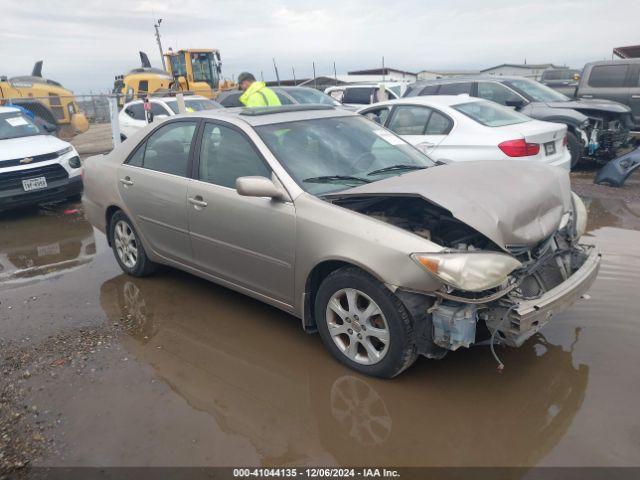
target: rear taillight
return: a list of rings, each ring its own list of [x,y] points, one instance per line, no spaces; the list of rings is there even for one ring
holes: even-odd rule
[[[566,134],[563,138],[562,142],[563,146],[567,146],[568,144],[568,137]]]
[[[520,157],[537,155],[540,150],[540,145],[533,143],[528,143],[523,139],[516,139],[518,140],[513,140],[502,142],[498,146],[507,156],[512,157]]]

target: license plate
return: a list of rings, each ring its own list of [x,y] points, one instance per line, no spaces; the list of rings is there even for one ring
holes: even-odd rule
[[[547,156],[555,154],[556,152],[555,142],[549,142],[544,144],[545,149],[545,153]]]
[[[46,177],[38,177],[34,178],[22,180],[23,189],[26,191],[30,191],[45,188],[47,187]]]

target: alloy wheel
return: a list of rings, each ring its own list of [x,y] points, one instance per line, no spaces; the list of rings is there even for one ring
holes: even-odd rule
[[[329,300],[326,311],[326,318],[329,334],[338,348],[346,357],[355,362],[364,365],[372,365],[381,361],[388,351],[390,342],[390,332],[384,315],[376,302],[363,292],[353,288],[345,288],[334,293]]]
[[[115,226],[114,233],[114,242],[118,256],[122,263],[128,268],[135,268],[138,258],[138,240],[131,226],[125,220],[119,220]]]

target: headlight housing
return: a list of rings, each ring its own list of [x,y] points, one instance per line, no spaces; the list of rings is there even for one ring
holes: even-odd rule
[[[580,238],[586,231],[587,223],[587,219],[588,215],[586,207],[584,203],[578,195],[572,192],[572,197],[574,209],[574,229],[575,239]]]
[[[506,254],[487,252],[466,252],[464,253],[413,253],[412,258],[428,271],[437,277],[445,283],[458,289],[475,292],[495,287],[503,283],[511,272],[522,265],[518,260]]]
[[[69,146],[56,152],[57,156],[59,157],[71,152],[74,150],[73,146]]]

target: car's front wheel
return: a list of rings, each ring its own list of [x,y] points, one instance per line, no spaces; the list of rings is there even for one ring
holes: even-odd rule
[[[336,359],[353,369],[365,374],[385,378],[392,378],[410,366],[417,357],[416,348],[413,338],[413,321],[409,313],[400,300],[381,283],[370,275],[355,267],[346,267],[333,272],[321,284],[316,296],[315,309],[316,322],[323,342]]]
[[[118,211],[113,216],[110,222],[110,227],[109,232],[113,251],[117,261],[124,272],[132,276],[141,277],[147,276],[153,273],[158,266],[148,258],[143,246],[135,229],[130,220],[122,211]]]

